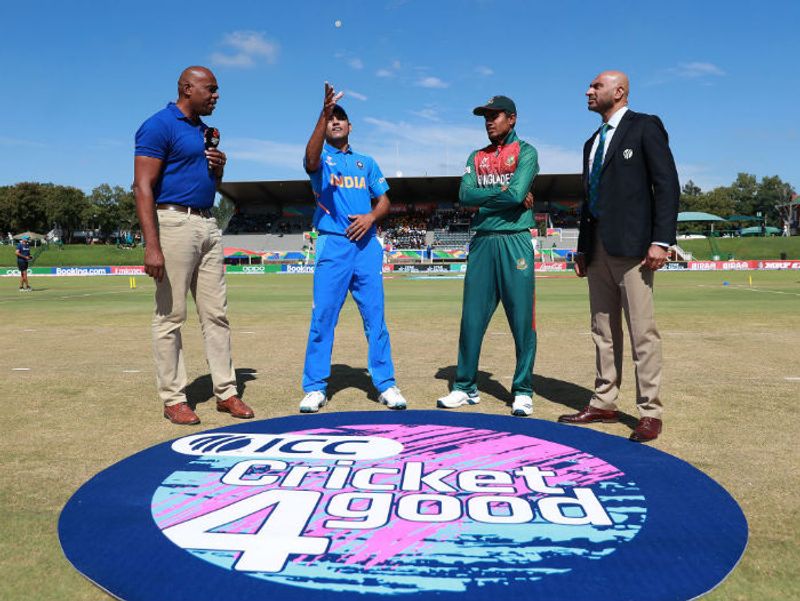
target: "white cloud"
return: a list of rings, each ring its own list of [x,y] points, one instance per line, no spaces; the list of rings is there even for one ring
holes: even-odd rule
[[[366,116],[350,139],[357,150],[375,157],[385,174],[393,174],[399,171],[408,177],[423,176],[461,175],[466,160],[471,152],[488,144],[482,121],[476,118],[473,125],[457,125],[418,119],[392,121]],[[225,150],[230,160],[229,165],[238,172],[252,173],[253,167],[239,166],[240,162],[254,164],[262,175],[247,176],[251,179],[264,179],[271,176],[282,178],[303,178],[302,159],[305,149],[304,143],[294,144],[250,138],[227,138]],[[521,131],[520,136],[534,145],[539,153],[540,173],[577,173],[581,171],[581,149],[569,149],[537,140]]]
[[[211,56],[211,61],[214,66],[239,67],[245,68],[254,66],[255,62],[251,56],[243,53],[228,55],[218,52],[214,52]]]
[[[352,58],[351,58],[347,61],[349,66],[354,69],[359,70],[363,69],[364,65],[363,61],[360,58],[354,57]]]
[[[397,60],[393,60],[390,66],[381,68],[376,71],[375,75],[378,77],[388,78],[389,77],[395,77],[401,69],[401,63]]]
[[[724,76],[725,72],[720,68],[712,63],[700,62],[691,62],[689,63],[682,63],[677,66],[667,70],[669,72],[679,77],[694,78],[709,76]]]
[[[461,175],[465,161],[472,151],[488,144],[485,131],[477,118],[474,126],[467,126],[427,122],[389,121],[367,116],[364,120],[367,127],[358,129],[359,137],[354,141],[357,147],[374,156],[386,173],[402,172],[407,176]],[[582,152],[579,148],[574,150],[540,142],[520,132],[522,138],[531,142],[539,151],[540,173],[578,173],[581,169]]]
[[[438,112],[435,108],[428,107],[422,109],[418,111],[408,111],[413,115],[417,116],[430,121],[439,122],[440,120]]]
[[[270,63],[276,63],[279,51],[278,43],[266,38],[263,32],[241,30],[225,34],[220,45],[227,48],[228,52],[213,52],[211,58],[212,64],[224,66],[245,68],[254,66],[259,61]]]
[[[475,70],[479,75],[486,76],[490,76],[494,74],[494,71],[489,67],[484,65],[480,65],[476,67],[475,66]]]
[[[420,87],[436,89],[441,89],[446,88],[450,85],[437,77],[432,76],[428,76],[420,79],[414,84]]]
[[[252,162],[295,172],[302,172],[302,162],[305,150],[305,144],[290,144],[272,141],[249,138],[231,138],[225,141],[225,152],[229,159]]]
[[[346,90],[345,93],[345,97],[347,97],[355,99],[360,101],[364,101],[369,100],[367,96],[358,92],[351,90]]]
[[[520,137],[528,141],[537,149],[540,173],[559,174],[569,174],[580,173],[582,170],[582,150],[575,150],[548,143],[542,142],[534,138],[525,136],[523,132],[520,132]]]
[[[695,61],[695,62],[680,63],[676,66],[664,69],[655,74],[654,78],[644,85],[657,85],[680,79],[689,79],[697,81],[705,85],[710,85],[709,81],[713,78],[723,77],[727,75],[725,71],[718,66],[712,63]]]

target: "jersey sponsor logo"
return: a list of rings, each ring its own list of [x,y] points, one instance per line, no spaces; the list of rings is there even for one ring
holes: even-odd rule
[[[471,168],[468,164],[464,169],[464,174],[470,174],[471,172]]]
[[[363,169],[364,167],[364,166],[363,162],[357,160],[356,165],[359,169]]]
[[[337,165],[336,164],[336,163],[329,154],[325,157],[325,161],[327,165],[332,167]]]
[[[511,166],[515,164],[515,156],[513,155],[509,155],[506,160],[505,162],[507,166]]]
[[[346,176],[331,174],[330,177],[329,182],[332,187],[336,187],[348,189],[366,189],[366,181],[364,176]]]
[[[363,412],[299,416],[245,423],[183,437],[141,452],[109,468],[86,483],[65,506],[59,522],[59,539],[70,563],[120,600],[180,598],[204,601],[224,597],[347,601],[355,594],[364,601],[392,598],[439,599],[456,594],[477,601],[522,597],[563,601],[590,596],[595,601],[641,598],[640,581],[646,581],[653,598],[689,599],[712,589],[734,567],[745,547],[748,526],[738,505],[721,487],[690,465],[653,448],[631,444],[624,438],[542,421],[411,410],[404,414]],[[623,577],[637,564],[637,579]],[[167,560],[171,570],[157,569]],[[596,585],[611,580],[614,587]]]

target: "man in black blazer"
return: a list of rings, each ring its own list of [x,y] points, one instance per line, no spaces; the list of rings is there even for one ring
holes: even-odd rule
[[[575,271],[579,277],[588,276],[593,340],[596,347],[596,369],[595,390],[589,405],[577,414],[560,416],[559,421],[576,424],[618,421],[617,399],[621,382],[623,347],[622,317],[623,312],[629,331],[635,368],[639,421],[630,438],[638,443],[656,439],[662,430],[660,389],[662,357],[660,336],[654,320],[653,289],[654,271],[666,264],[669,246],[675,243],[677,214],[680,190],[677,173],[666,130],[658,117],[628,110],[629,82],[624,73],[607,70],[596,77],[587,89],[588,109],[602,115],[603,123],[584,145],[583,177],[585,196],[582,209]]]

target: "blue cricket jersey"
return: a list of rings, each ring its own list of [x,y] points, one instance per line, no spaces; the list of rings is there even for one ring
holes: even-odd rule
[[[17,244],[17,251],[19,251],[22,256],[29,257],[31,256],[31,251],[30,246],[21,242]],[[19,256],[18,259],[19,261]]]
[[[388,191],[389,187],[377,163],[369,156],[353,152],[349,145],[345,152],[325,143],[321,155],[320,167],[309,175],[317,206],[313,220],[314,227],[321,233],[344,235],[351,222],[347,216],[368,213],[373,209],[371,201]],[[374,225],[366,235],[370,237],[375,235],[376,229]]]

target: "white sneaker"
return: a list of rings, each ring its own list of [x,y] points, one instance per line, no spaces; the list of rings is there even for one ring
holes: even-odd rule
[[[440,408],[457,408],[465,404],[474,405],[480,403],[480,398],[477,392],[468,393],[458,390],[453,390],[447,396],[437,399],[437,406]]]
[[[300,403],[299,409],[301,413],[312,413],[316,412],[328,402],[324,392],[319,390],[307,393]]]
[[[533,410],[533,404],[532,397],[527,395],[515,395],[514,401],[512,407],[512,415],[522,417],[531,415]]]
[[[395,385],[385,390],[379,397],[380,402],[387,406],[389,409],[402,410],[406,409],[407,404],[406,400],[402,395],[399,389]]]

